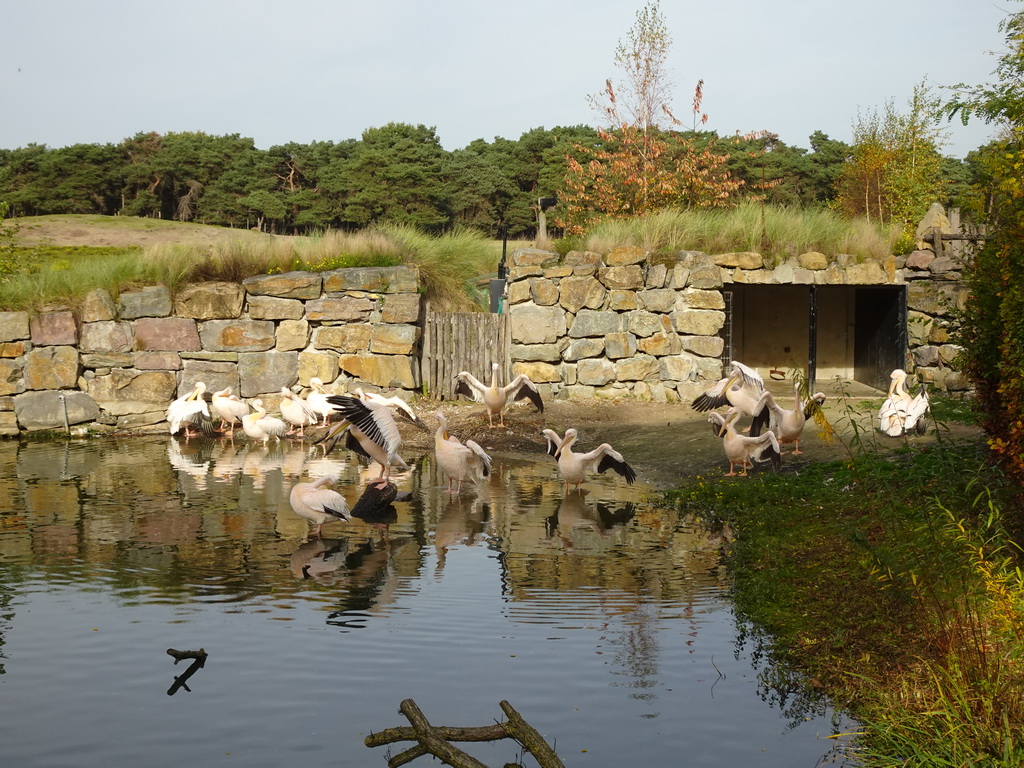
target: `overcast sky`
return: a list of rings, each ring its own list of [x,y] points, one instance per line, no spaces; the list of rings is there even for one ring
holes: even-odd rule
[[[116,143],[139,132],[197,131],[251,137],[260,149],[283,143],[358,138],[366,128],[397,122],[432,126],[446,149],[459,149],[475,139],[516,138],[533,128],[598,122],[586,98],[620,76],[613,63],[615,46],[628,32],[645,0],[520,0],[504,3],[485,0],[176,0],[160,3],[135,0],[0,0],[0,148],[13,148],[35,143],[56,147],[79,143]],[[926,77],[931,86],[994,82],[995,56],[1004,44],[997,23],[1023,6],[1015,0],[661,0],[661,11],[673,35],[669,68],[676,87],[672,106],[686,121],[696,80],[703,78],[708,127],[724,135],[755,130],[775,131],[786,144],[809,148],[808,136],[816,129],[847,142],[859,110],[882,109],[889,100],[902,112],[916,84]],[[951,124],[945,154],[959,158],[991,138],[994,129],[981,123],[965,126]]]

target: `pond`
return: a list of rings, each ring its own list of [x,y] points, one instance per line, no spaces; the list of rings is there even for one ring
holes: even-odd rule
[[[282,766],[287,764],[380,766],[411,743],[370,749],[362,741],[372,732],[407,724],[397,706],[411,697],[434,725],[485,726],[504,718],[498,702],[506,699],[554,746],[567,766],[810,766],[833,761],[852,726],[823,702],[791,696],[738,625],[730,606],[718,541],[672,510],[661,508],[654,489],[602,475],[565,495],[552,458],[497,454],[487,484],[449,495],[431,456],[405,455],[413,470],[393,477],[411,496],[389,524],[328,523],[322,540],[289,508],[288,489],[301,478],[337,475],[339,489],[353,505],[369,475],[343,450],[324,457],[321,447],[298,443],[261,445],[152,436],[71,441],[0,442],[0,753],[11,766]],[[489,766],[521,757],[514,742],[461,745]],[[206,651],[205,665],[180,683],[189,660],[175,665],[168,649]]]

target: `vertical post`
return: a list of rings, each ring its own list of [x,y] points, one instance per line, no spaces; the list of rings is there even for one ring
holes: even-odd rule
[[[808,360],[807,381],[808,393],[813,392],[815,386],[816,376],[817,321],[817,286],[812,284],[809,288],[808,340]]]

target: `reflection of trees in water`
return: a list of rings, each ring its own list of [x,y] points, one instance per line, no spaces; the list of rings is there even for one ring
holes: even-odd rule
[[[745,617],[737,615],[737,632],[735,644],[735,654],[738,659],[746,649],[757,674],[759,697],[774,708],[778,709],[786,720],[788,729],[794,729],[809,719],[823,717],[831,711],[832,703],[809,679],[774,652],[772,646],[773,640]],[[849,729],[849,722],[844,726],[838,713],[832,710],[831,721],[833,734]]]

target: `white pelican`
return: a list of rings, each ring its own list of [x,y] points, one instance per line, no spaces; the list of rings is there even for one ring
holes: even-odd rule
[[[786,409],[779,405],[769,391],[763,392],[756,406],[750,430],[750,436],[755,437],[761,434],[766,427],[774,433],[780,445],[794,444],[793,454],[798,455],[802,453],[799,448],[799,442],[807,420],[813,413],[815,409],[823,404],[826,398],[823,392],[815,392],[805,403],[800,397],[798,384],[794,384],[794,406],[792,410]]]
[[[692,401],[692,407],[699,412],[709,411],[727,405],[738,408],[743,415],[752,416],[756,405],[765,388],[762,377],[753,369],[737,361],[732,361],[730,375],[722,379]]]
[[[309,381],[309,385],[311,390],[306,396],[305,400],[308,407],[322,419],[322,425],[326,425],[328,417],[335,412],[326,399],[329,394],[321,379],[317,377],[312,377]]]
[[[206,391],[206,384],[201,381],[196,383],[193,389],[188,393],[176,399],[169,404],[166,415],[171,436],[184,428],[186,439],[190,436],[189,431],[191,427],[195,427],[208,437],[212,437],[214,433],[209,404],[204,396]]]
[[[292,426],[285,435],[294,434],[298,429],[300,437],[304,436],[304,426],[317,424],[319,420],[319,414],[309,407],[307,402],[286,387],[281,387],[280,411],[283,419]]]
[[[464,370],[456,375],[457,384],[455,390],[456,394],[463,394],[485,404],[490,427],[494,427],[493,419],[496,414],[499,418],[499,427],[506,426],[503,419],[504,410],[510,401],[528,398],[536,407],[538,411],[543,412],[543,404],[538,389],[526,374],[520,374],[510,383],[503,387],[498,387],[498,377],[499,363],[492,363],[492,383],[488,387]]]
[[[569,484],[575,484],[578,491],[587,474],[595,472],[602,473],[610,469],[622,476],[628,484],[632,484],[637,475],[620,454],[607,443],[603,443],[595,449],[585,454],[574,454],[571,447],[577,440],[577,430],[570,428],[558,442],[557,434],[548,429],[542,432],[548,439],[548,453],[557,459],[559,470],[565,485],[565,492],[568,493]]]
[[[391,410],[392,414],[401,416],[423,430],[429,432],[429,430],[406,402],[399,397],[395,396],[387,397],[381,394],[372,392],[364,392],[361,388],[355,389],[355,395],[364,402],[386,406]]]
[[[924,434],[927,427],[924,421],[925,414],[929,411],[930,402],[926,384],[922,383],[919,392],[913,399],[909,407],[905,426],[906,432],[916,431],[919,434]]]
[[[220,419],[222,425],[226,422],[230,427],[229,437],[233,437],[234,426],[236,421],[240,423],[242,418],[251,411],[248,404],[232,394],[232,388],[228,387],[212,394],[210,406],[212,415]]]
[[[709,423],[714,424],[716,435],[723,438],[723,446],[730,465],[730,471],[725,477],[737,476],[734,468],[736,463],[741,463],[741,471],[738,476],[747,477],[747,467],[752,466],[754,461],[762,462],[770,461],[777,472],[781,464],[781,456],[779,444],[775,435],[771,430],[755,437],[750,437],[737,433],[733,424],[742,415],[737,407],[731,407],[724,417],[718,413],[709,413]]]
[[[922,435],[926,428],[923,418],[929,407],[929,398],[924,384],[917,396],[912,396],[906,388],[907,374],[903,369],[895,369],[891,375],[887,398],[881,407],[878,415],[879,421],[879,429],[890,436],[898,436],[915,431]]]
[[[409,465],[397,454],[402,439],[389,406],[373,400],[364,400],[348,395],[330,395],[327,399],[336,412],[340,413],[344,420],[329,430],[319,442],[325,442],[325,454],[330,452],[342,435],[346,437],[346,448],[381,464],[381,471],[374,483],[380,488],[386,488],[393,461],[403,469],[409,469]]]
[[[446,417],[439,410],[433,414],[440,421],[435,436],[435,453],[439,467],[448,479],[447,493],[452,493],[452,481],[457,480],[458,486],[454,493],[459,494],[464,480],[477,483],[490,474],[491,459],[475,441],[469,440],[464,444],[448,432]]]
[[[253,412],[242,417],[242,424],[244,433],[254,440],[260,440],[266,445],[272,437],[278,439],[287,432],[287,424],[279,418],[272,416],[268,416],[260,398],[251,402]]]
[[[332,477],[324,476],[313,482],[297,483],[291,490],[289,499],[292,510],[298,515],[316,524],[316,536],[321,537],[322,524],[337,520],[350,521],[349,507],[343,496],[336,491],[322,487],[334,481]]]

